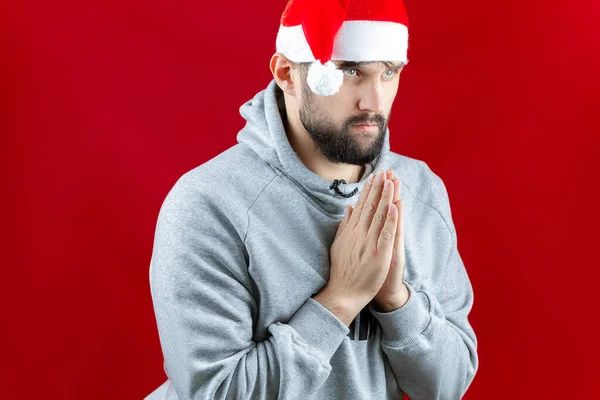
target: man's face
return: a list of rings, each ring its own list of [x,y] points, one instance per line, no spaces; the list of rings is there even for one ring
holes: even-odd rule
[[[300,121],[313,140],[317,148],[325,158],[334,163],[343,163],[361,166],[374,160],[379,154],[383,146],[392,104],[398,89],[400,69],[394,64],[374,63],[355,63],[334,61],[344,72],[344,82],[339,92],[331,96],[320,96],[313,93],[306,81],[306,74],[300,74],[302,85],[302,96],[299,108]]]

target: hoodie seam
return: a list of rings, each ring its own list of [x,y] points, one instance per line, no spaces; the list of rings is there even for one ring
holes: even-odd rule
[[[276,171],[277,175],[281,177],[291,183],[289,186],[300,195],[315,209],[323,215],[329,218],[334,218],[338,217],[343,214],[343,208],[341,213],[333,213],[329,212],[320,205],[314,199],[310,191],[304,187],[301,183],[296,180],[291,176],[287,174],[282,170],[276,167],[272,167]]]
[[[449,233],[451,242],[452,242],[452,231],[449,226],[446,220],[440,211],[436,208],[430,204],[424,201],[420,198],[414,194],[410,187],[408,185],[404,184],[409,191],[413,198],[417,200],[423,204],[427,206],[433,210],[437,213],[444,223],[444,225]]]
[[[243,238],[244,244],[246,239],[250,221],[249,220],[249,211],[260,196],[265,188],[271,184],[275,178],[280,177],[280,178],[289,180],[291,183],[290,187],[307,201],[316,211],[329,218],[335,218],[344,213],[330,213],[317,203],[312,197],[311,193],[299,182],[298,182],[292,177],[286,174],[283,170],[276,166],[271,164],[263,159],[257,152],[245,143],[242,142],[237,145],[245,146],[252,154],[258,160],[272,171],[275,175],[259,192],[248,208],[247,212],[247,223]]]
[[[271,180],[264,185],[253,200],[246,212],[246,216],[247,220],[246,227],[243,238],[244,245],[246,242],[247,234],[249,229],[250,219],[249,212],[262,193],[279,175],[276,173]]]

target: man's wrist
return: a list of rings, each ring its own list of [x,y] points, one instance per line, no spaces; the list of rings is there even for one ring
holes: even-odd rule
[[[406,304],[410,296],[410,293],[407,287],[403,283],[403,289],[394,296],[392,298],[377,302],[378,308],[383,312],[391,312],[396,310],[400,308]]]
[[[359,305],[359,302],[349,298],[333,293],[327,286],[318,293],[312,297],[313,299],[321,304],[340,319],[346,326],[350,326],[350,325],[356,316],[364,306]]]

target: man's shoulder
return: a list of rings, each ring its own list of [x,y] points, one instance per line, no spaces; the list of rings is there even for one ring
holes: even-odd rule
[[[275,171],[245,147],[236,144],[205,162],[183,173],[175,182],[165,198],[162,207],[175,208],[184,212],[207,208],[231,217],[235,215],[241,216],[246,213],[252,202],[260,192],[276,175]]]
[[[179,179],[188,184],[195,186],[199,189],[204,191],[209,190],[206,194],[210,195],[213,194],[223,193],[223,191],[214,191],[215,186],[222,187],[230,187],[233,193],[243,194],[244,190],[256,190],[256,186],[266,185],[277,173],[266,163],[259,158],[248,147],[238,144],[236,144],[207,161],[188,171]]]

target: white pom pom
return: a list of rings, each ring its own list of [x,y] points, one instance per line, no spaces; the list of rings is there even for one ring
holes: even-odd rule
[[[309,69],[307,79],[308,85],[315,94],[323,96],[327,96],[332,95],[338,92],[343,82],[344,76],[343,71],[337,69],[335,64],[331,61],[326,62],[324,65],[318,60],[312,63]]]

